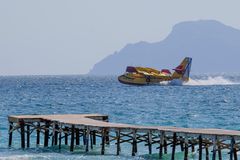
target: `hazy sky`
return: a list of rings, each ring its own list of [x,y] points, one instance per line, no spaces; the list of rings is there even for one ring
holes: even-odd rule
[[[0,0],[0,75],[57,74],[83,74],[88,72],[94,64],[102,59],[106,56],[120,50],[128,43],[135,43],[141,41],[145,41],[152,42],[159,41],[166,37],[174,24],[183,21],[205,19],[213,19],[234,27],[240,29],[240,21],[239,17],[240,13],[240,0],[198,0],[164,0],[118,0],[120,1],[112,0],[46,0]]]

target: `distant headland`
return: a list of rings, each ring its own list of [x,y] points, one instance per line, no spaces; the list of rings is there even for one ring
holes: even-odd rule
[[[162,41],[154,43],[150,43],[142,41],[134,44],[128,44],[118,52],[113,53],[94,65],[88,74],[95,75],[117,75],[123,73],[125,70],[126,66],[139,66],[152,67],[157,69],[166,68],[173,68],[177,66],[180,60],[184,57],[193,57],[193,63],[192,68],[193,72],[200,73],[239,72],[240,64],[239,62],[240,58],[240,30],[234,28],[223,24],[220,22],[213,20],[200,20],[198,21],[189,21],[176,24],[169,35]]]

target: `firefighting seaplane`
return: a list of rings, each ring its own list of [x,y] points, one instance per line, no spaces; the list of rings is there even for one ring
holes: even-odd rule
[[[179,81],[182,85],[182,83],[187,82],[189,81],[189,77],[191,68],[192,58],[188,57],[186,57],[181,63],[180,65],[175,68],[173,73],[169,72],[171,71],[167,69],[163,69],[160,71],[152,68],[142,67],[135,67],[129,66],[126,68],[126,72],[122,75],[118,77],[119,82],[126,84],[139,85],[155,84],[159,84],[163,82],[170,82],[168,83],[177,82],[179,85]]]

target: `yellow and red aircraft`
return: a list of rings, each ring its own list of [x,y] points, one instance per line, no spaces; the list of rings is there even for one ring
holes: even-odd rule
[[[189,81],[190,70],[191,68],[192,58],[188,57],[186,57],[181,63],[178,67],[175,68],[173,73],[172,73],[167,69],[162,69],[161,71],[151,68],[139,67],[135,67],[129,66],[126,68],[126,72],[122,75],[118,77],[119,82],[126,84],[140,85],[153,84],[158,84],[161,82],[172,82],[177,80],[179,84],[179,82],[185,82]]]

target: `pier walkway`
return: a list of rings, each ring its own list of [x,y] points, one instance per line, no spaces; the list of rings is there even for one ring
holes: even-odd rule
[[[20,133],[21,141],[21,148],[30,148],[30,138],[32,133],[36,134],[36,145],[39,146],[41,137],[43,137],[43,147],[58,145],[60,150],[62,145],[69,145],[70,151],[73,151],[76,146],[80,145],[81,139],[87,153],[95,145],[100,142],[102,156],[105,152],[105,146],[113,142],[116,144],[116,155],[121,154],[121,144],[126,143],[130,144],[132,149],[131,153],[134,157],[138,151],[138,144],[143,142],[147,149],[149,154],[152,154],[152,147],[157,147],[160,160],[164,154],[171,153],[171,159],[174,160],[175,158],[176,147],[181,147],[179,148],[184,154],[184,160],[188,160],[189,152],[198,152],[199,160],[204,159],[208,160],[210,157],[209,150],[211,150],[211,159],[214,160],[217,158],[221,160],[222,158],[222,150],[227,150],[230,158],[230,160],[237,160],[237,153],[240,148],[240,131],[217,129],[206,129],[186,128],[182,128],[162,126],[145,126],[115,123],[110,123],[107,115],[95,114],[64,114],[60,115],[12,115],[8,116],[9,126],[9,148],[12,144],[12,139],[14,131],[18,131]]]

